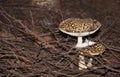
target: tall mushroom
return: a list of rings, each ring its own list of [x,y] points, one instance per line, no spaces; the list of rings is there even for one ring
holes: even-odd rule
[[[90,46],[95,44],[95,42],[89,41],[87,38],[83,43],[83,37],[86,36],[87,36],[96,32],[101,26],[100,22],[97,21],[97,20],[89,18],[87,19],[73,18],[69,18],[61,22],[59,26],[59,30],[63,32],[64,33],[69,34],[69,35],[78,37],[77,43],[75,47],[77,48],[81,48],[80,49],[85,47]],[[85,60],[83,55],[81,55],[79,56],[80,60],[79,65],[81,68],[82,69],[78,68],[81,70],[85,68],[86,70],[87,67],[85,63]],[[91,58],[89,63],[93,61],[92,60]],[[81,54],[83,53],[81,52],[80,52]]]
[[[99,22],[96,20],[94,20],[90,18],[86,19],[73,18],[69,18],[61,22],[59,26],[59,30],[63,32],[64,33],[69,34],[69,35],[78,37],[77,43],[76,46],[77,48],[81,48],[91,45],[95,44],[95,42],[90,41],[86,39],[84,43],[83,41],[83,37],[86,36],[87,36],[94,33],[99,29],[101,25],[100,22]]]

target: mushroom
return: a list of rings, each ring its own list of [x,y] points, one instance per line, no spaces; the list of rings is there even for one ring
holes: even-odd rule
[[[83,41],[83,37],[94,33],[99,29],[101,25],[100,22],[99,22],[96,20],[94,20],[90,18],[86,19],[73,18],[69,18],[61,22],[59,26],[59,30],[63,32],[64,33],[69,34],[69,35],[78,37],[77,44],[76,43],[76,48],[81,48],[91,45],[95,44],[95,42],[90,41],[86,39],[84,43]]]
[[[69,18],[61,22],[59,26],[59,30],[63,32],[64,33],[69,34],[69,35],[78,37],[77,43],[75,47],[77,48],[81,48],[80,49],[88,46],[93,45],[96,43],[91,41],[90,42],[87,38],[83,43],[83,37],[86,36],[87,36],[96,32],[101,26],[100,22],[97,21],[97,20],[89,18],[87,19],[73,18]],[[80,62],[79,63],[80,67],[82,67],[80,70],[84,69],[82,68],[87,68],[86,63],[85,65],[85,60],[83,55],[80,55],[79,58],[80,58]],[[93,61],[92,60],[91,58],[89,63]],[[83,53],[81,52],[80,52],[81,54]]]
[[[101,44],[100,43],[96,43],[96,44],[90,46],[80,49],[80,52],[82,52],[82,54],[92,56],[100,55],[101,54],[105,51],[105,47]],[[84,59],[80,60],[79,63],[79,70],[83,69],[83,66],[81,67],[82,64],[80,63],[83,63],[85,68],[90,67],[92,67],[92,63],[93,59],[91,58],[90,58],[87,64],[86,64],[82,62],[80,62]],[[81,59],[81,55],[78,57]]]

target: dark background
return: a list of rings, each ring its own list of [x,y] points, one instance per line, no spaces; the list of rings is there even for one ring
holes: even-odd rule
[[[55,7],[50,7],[51,5],[47,6],[43,6],[32,4],[32,0],[0,0],[0,76],[3,77],[119,77],[120,75],[120,0],[59,0],[59,4],[54,6]],[[94,66],[88,69],[80,71],[78,69],[78,64],[79,58],[78,60],[79,53],[74,47],[78,38],[67,35],[63,33],[58,30],[59,24],[61,21],[70,17],[85,18],[91,18],[96,19],[101,22],[102,26],[98,32],[94,34],[89,36],[89,40],[90,39],[94,41],[102,43],[106,48],[105,52],[101,55],[96,56],[92,56],[94,60],[93,63]],[[87,59],[90,56],[86,56]]]

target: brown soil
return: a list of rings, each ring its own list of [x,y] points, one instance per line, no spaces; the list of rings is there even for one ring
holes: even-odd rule
[[[119,77],[120,75],[120,20],[120,1],[118,0],[64,0],[60,0],[60,8],[54,9],[53,8],[49,9],[46,7],[31,6],[25,3],[30,3],[31,0],[24,0],[23,4],[21,4],[20,0],[18,0],[18,3],[13,2],[16,0],[11,0],[11,2],[8,1],[10,0],[0,0],[0,55],[0,77]],[[74,37],[65,34],[59,31],[58,28],[60,22],[65,19],[70,18],[70,17],[85,18],[91,18],[99,20],[101,22],[102,26],[99,31],[94,34],[89,36],[88,38],[94,41],[96,41],[101,43],[106,47],[106,51],[102,55],[96,56],[92,56],[94,60],[93,63],[94,66],[88,69],[82,71],[78,70],[78,64],[79,58],[78,60],[79,53],[74,47],[78,38]],[[86,56],[87,59],[91,56]]]

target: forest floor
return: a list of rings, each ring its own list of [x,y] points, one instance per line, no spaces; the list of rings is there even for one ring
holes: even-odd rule
[[[39,7],[25,6],[19,6],[2,3],[1,2],[0,11],[0,77],[119,77],[120,75],[120,1],[118,0],[108,0],[110,1],[104,0],[61,0],[60,4],[60,8],[56,10],[56,9],[53,10]],[[93,60],[93,67],[83,70],[79,70],[78,67],[79,57],[78,59],[79,53],[74,46],[75,46],[77,39],[76,37],[73,37],[63,33],[59,31],[58,26],[59,28],[59,24],[62,20],[73,17],[84,18],[91,18],[96,19],[101,22],[102,25],[99,32],[89,36],[89,40],[90,39],[94,41],[102,43],[105,47],[106,48],[105,52],[101,55],[96,56],[92,56]]]

